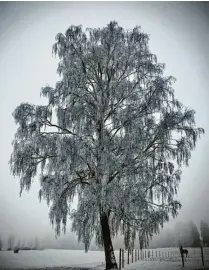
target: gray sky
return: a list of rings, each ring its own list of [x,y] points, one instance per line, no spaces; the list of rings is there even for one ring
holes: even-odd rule
[[[166,74],[172,75],[178,79],[175,85],[176,95],[185,105],[196,109],[196,124],[206,129],[206,133],[198,143],[190,162],[190,167],[184,169],[179,194],[183,207],[177,219],[192,219],[198,223],[201,218],[209,218],[208,210],[209,204],[209,181],[208,177],[209,161],[209,136],[208,132],[209,122],[209,91],[208,87],[209,69],[209,10],[207,4],[199,2],[88,2],[0,2],[0,125],[1,129],[0,136],[0,233],[4,234],[13,233],[21,237],[28,237],[32,235],[41,236],[45,234],[50,235],[54,234],[48,219],[48,209],[45,202],[39,204],[38,197],[39,183],[35,180],[29,193],[24,192],[21,199],[19,196],[19,181],[10,174],[8,163],[12,149],[11,145],[16,129],[12,114],[15,108],[22,102],[39,104],[43,102],[40,98],[40,89],[48,83],[53,86],[58,79],[56,74],[57,62],[52,56],[51,50],[55,35],[59,32],[64,32],[72,24],[77,25],[81,24],[85,27],[103,27],[112,20],[116,20],[123,28],[132,28],[137,25],[141,25],[142,30],[150,34],[150,50],[157,55],[160,62],[166,63]]]

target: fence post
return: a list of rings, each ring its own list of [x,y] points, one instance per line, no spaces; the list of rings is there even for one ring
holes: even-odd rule
[[[130,251],[128,247],[128,253],[127,260],[127,264],[129,264],[129,251]]]
[[[132,250],[132,264],[133,262],[133,248]]]
[[[119,269],[121,269],[121,249],[120,247],[119,254]]]
[[[181,255],[182,261],[182,265],[184,268],[184,255],[183,254]]]
[[[202,244],[200,248],[201,248],[201,252],[202,262],[203,267],[204,265],[204,260],[203,249]]]
[[[183,251],[182,253],[180,249],[180,253],[182,260],[182,267],[184,267],[184,258]]]
[[[122,268],[124,268],[124,249],[122,249]]]

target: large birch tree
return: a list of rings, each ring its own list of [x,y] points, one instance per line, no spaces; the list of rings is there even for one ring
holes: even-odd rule
[[[164,76],[164,64],[158,63],[156,56],[150,52],[148,45],[149,37],[138,27],[126,31],[115,22],[111,22],[104,28],[82,30],[82,26],[70,26],[65,34],[59,33],[53,46],[53,51],[60,59],[57,71],[61,77],[54,87],[48,86],[42,88],[41,94],[48,99],[48,104],[44,106],[22,103],[15,110],[13,115],[18,127],[13,144],[13,151],[10,162],[12,173],[20,178],[20,190],[30,190],[32,179],[39,173],[41,188],[38,196],[45,199],[50,207],[49,217],[58,236],[62,227],[65,231],[68,217],[72,218],[72,229],[78,236],[78,240],[85,243],[85,249],[88,250],[92,238],[96,239],[96,243],[104,248],[107,269],[117,268],[111,239],[119,233],[124,235],[125,248],[132,248],[136,239],[140,242],[140,246],[146,245],[148,241],[171,216],[175,217],[181,205],[176,196],[181,174],[181,167],[187,164],[196,145],[197,138],[204,130],[195,126],[195,111],[185,107],[175,98],[172,86],[175,80],[172,76]],[[77,208],[72,210],[72,201],[76,195],[78,201]]]

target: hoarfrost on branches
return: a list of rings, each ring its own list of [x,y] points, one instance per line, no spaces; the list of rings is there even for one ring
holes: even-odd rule
[[[42,87],[41,94],[48,99],[48,106],[41,106],[24,103],[17,107],[13,114],[18,127],[13,144],[13,151],[10,162],[12,173],[20,178],[21,193],[24,188],[30,189],[31,181],[37,173],[39,165],[41,170],[40,178],[41,188],[39,197],[45,199],[50,206],[50,219],[56,230],[56,234],[60,235],[61,223],[65,231],[68,214],[73,220],[72,230],[78,234],[78,240],[84,242],[87,251],[94,235],[98,245],[103,245],[103,233],[101,227],[101,217],[105,214],[108,218],[111,236],[116,236],[119,232],[124,234],[126,248],[133,246],[136,237],[142,245],[147,244],[149,239],[169,219],[169,215],[176,216],[182,204],[175,197],[180,180],[182,165],[187,165],[196,144],[197,139],[204,130],[195,126],[195,111],[185,107],[175,97],[172,85],[176,80],[171,76],[167,77],[163,76],[164,64],[157,63],[157,58],[148,48],[149,37],[139,27],[126,31],[115,22],[110,22],[105,28],[82,30],[82,26],[70,26],[64,34],[58,34],[53,49],[54,54],[59,56],[60,60],[57,71],[60,75],[60,80],[54,88],[49,86]],[[76,211],[71,211],[71,205],[74,195],[79,197]],[[55,115],[57,120],[53,122]]]

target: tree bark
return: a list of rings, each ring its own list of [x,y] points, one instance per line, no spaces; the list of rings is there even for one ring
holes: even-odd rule
[[[108,215],[104,213],[102,213],[100,218],[102,233],[104,249],[105,253],[106,269],[107,270],[114,269],[118,269],[118,268],[115,257],[113,248],[110,234],[110,230],[108,220]]]

